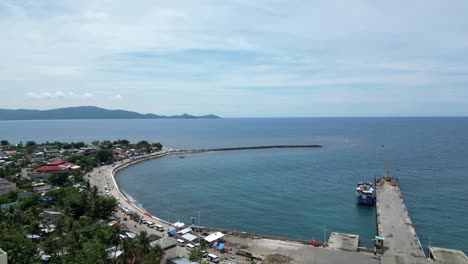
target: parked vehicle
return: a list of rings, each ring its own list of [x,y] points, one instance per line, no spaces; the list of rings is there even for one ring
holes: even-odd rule
[[[209,255],[208,253],[208,258],[211,262],[215,263],[219,263],[219,259],[218,256],[215,255],[210,253]]]
[[[187,243],[186,246],[187,250],[192,251],[195,247],[193,244]]]
[[[178,245],[183,247],[185,243],[184,240],[180,239],[177,239]]]

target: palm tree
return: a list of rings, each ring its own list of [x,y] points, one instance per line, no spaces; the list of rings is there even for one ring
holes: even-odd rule
[[[161,262],[165,254],[164,250],[162,249],[160,245],[156,245],[155,247],[151,249],[149,253],[145,256],[142,262],[142,264],[161,264]]]
[[[130,263],[134,263],[135,259],[138,254],[138,246],[133,239],[124,239],[122,242],[122,249],[123,251],[121,259],[122,263],[126,264],[130,262]]]
[[[15,263],[33,263],[35,260],[36,248],[30,240],[26,238],[22,232],[16,231],[12,231],[14,232],[10,234],[6,237],[3,237],[4,241],[2,240],[4,248],[2,248],[8,252],[8,262]]]
[[[146,231],[140,231],[138,239],[138,243],[141,253],[141,257],[145,256],[151,250],[150,241],[149,239]]]

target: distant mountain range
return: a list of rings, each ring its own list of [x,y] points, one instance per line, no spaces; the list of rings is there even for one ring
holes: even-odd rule
[[[92,106],[81,106],[77,107],[71,107],[46,110],[41,110],[19,109],[15,110],[5,109],[0,109],[0,120],[46,120],[69,119],[210,119],[221,118],[214,115],[195,116],[187,114],[168,116],[152,114],[142,114],[135,112],[123,110],[110,110]]]

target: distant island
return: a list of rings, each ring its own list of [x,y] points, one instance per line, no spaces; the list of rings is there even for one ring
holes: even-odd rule
[[[143,114],[135,112],[123,110],[113,110],[105,109],[93,106],[80,106],[78,107],[71,107],[55,109],[45,110],[19,109],[11,110],[13,109],[0,109],[0,120],[47,120],[70,119],[216,119],[221,117],[211,114],[209,115],[197,116],[186,114],[169,116],[152,114]]]

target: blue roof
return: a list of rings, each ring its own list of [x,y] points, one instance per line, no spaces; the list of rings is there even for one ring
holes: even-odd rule
[[[224,243],[220,243],[218,247],[218,250],[222,250],[223,249],[225,244]]]
[[[175,229],[171,229],[173,230],[169,230],[168,233],[170,234],[174,234],[178,231]]]

